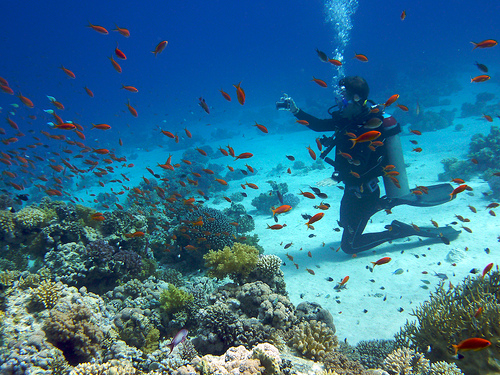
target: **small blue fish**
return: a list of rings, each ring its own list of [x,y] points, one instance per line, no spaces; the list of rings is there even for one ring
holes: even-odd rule
[[[399,275],[405,272],[404,271],[402,268],[400,268],[396,270],[392,273],[395,275]]]

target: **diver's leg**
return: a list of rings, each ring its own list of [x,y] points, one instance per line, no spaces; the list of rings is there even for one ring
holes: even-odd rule
[[[349,254],[353,254],[368,250],[390,240],[406,237],[418,234],[415,230],[408,231],[391,230],[362,234],[371,216],[380,210],[380,189],[371,192],[365,192],[361,195],[357,194],[353,191],[346,191],[341,201],[340,216],[340,224],[344,229],[341,243],[341,247],[344,252]]]

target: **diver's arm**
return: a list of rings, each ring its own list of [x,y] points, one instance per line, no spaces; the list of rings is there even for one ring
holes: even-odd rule
[[[334,118],[326,119],[319,119],[303,111],[303,110],[299,109],[294,115],[298,119],[307,121],[308,123],[307,127],[317,132],[335,131],[338,125]]]

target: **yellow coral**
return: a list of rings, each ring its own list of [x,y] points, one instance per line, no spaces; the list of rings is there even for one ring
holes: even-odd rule
[[[307,358],[318,360],[322,359],[325,355],[333,350],[338,345],[338,339],[334,334],[333,330],[324,323],[313,320],[302,322],[294,328],[292,340],[291,341],[291,345]]]
[[[208,276],[222,279],[229,275],[234,274],[246,276],[256,267],[259,257],[259,253],[258,249],[250,245],[235,242],[232,248],[226,246],[221,250],[216,251],[211,250],[204,256],[205,262],[206,260],[205,266],[209,268],[208,272]]]
[[[14,227],[13,214],[10,212],[5,210],[1,210],[3,211],[0,211],[0,240],[14,238]]]
[[[38,229],[42,227],[46,220],[46,216],[43,210],[33,207],[28,206],[24,208],[17,212],[14,219],[16,223],[21,229],[28,230]]]
[[[81,363],[74,367],[70,373],[70,375],[94,375],[98,374],[109,375],[132,375],[138,373],[138,372],[129,361],[123,360],[109,360],[111,361],[102,364],[94,363]]]
[[[55,306],[57,302],[61,295],[62,286],[61,283],[56,283],[49,280],[43,280],[37,288],[33,289],[31,287],[31,294],[32,298],[35,302],[39,302],[43,304],[45,308],[51,308]]]

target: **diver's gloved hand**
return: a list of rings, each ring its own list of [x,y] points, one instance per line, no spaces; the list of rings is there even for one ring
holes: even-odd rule
[[[299,109],[292,98],[289,97],[288,99],[289,101],[289,109],[291,113],[295,115],[295,114],[299,112]]]
[[[293,99],[286,94],[283,94],[283,95],[277,103],[276,101],[276,108],[279,110],[285,110],[289,111],[293,114],[296,114],[299,110]]]

